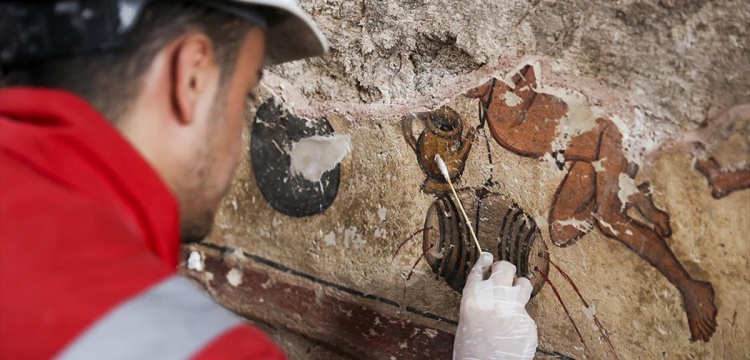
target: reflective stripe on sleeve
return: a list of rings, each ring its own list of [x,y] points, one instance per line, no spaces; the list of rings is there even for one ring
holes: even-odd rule
[[[58,355],[58,359],[124,359],[186,359],[198,352],[221,334],[241,323],[239,317],[215,303],[210,296],[202,292],[182,277],[175,275],[167,279],[120,305],[95,323],[77,338]]]

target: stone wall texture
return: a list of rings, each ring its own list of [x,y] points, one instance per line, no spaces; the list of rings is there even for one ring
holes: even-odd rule
[[[527,307],[539,328],[540,358],[604,359],[697,358],[750,359],[750,264],[750,2],[745,0],[575,1],[533,0],[360,0],[302,0],[332,44],[329,56],[270,68],[260,90],[262,102],[248,105],[245,159],[206,243],[189,249],[224,261],[225,270],[187,269],[227,306],[290,337],[273,333],[295,358],[449,358],[450,350],[430,339],[444,339],[455,331],[461,293],[453,289],[476,256],[444,180],[434,172],[434,154],[439,154],[450,166],[454,183],[484,246],[499,258],[510,253],[518,266],[539,282],[539,291]],[[295,316],[276,316],[285,297],[314,297],[294,304],[310,307]],[[292,171],[291,161],[322,166],[325,173],[313,175]],[[340,141],[350,141],[350,150],[341,154]],[[266,268],[270,277],[251,275]],[[378,349],[360,346],[370,340]]]

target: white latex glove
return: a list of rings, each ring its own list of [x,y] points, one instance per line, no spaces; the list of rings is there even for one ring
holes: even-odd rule
[[[492,264],[493,256],[487,252],[483,252],[469,274],[463,292],[459,322],[454,344],[453,359],[458,360],[480,359],[485,360],[510,359],[533,359],[538,342],[536,324],[526,311],[525,306],[529,299],[532,291],[532,286],[529,280],[522,277],[514,279],[516,267],[505,260]],[[485,280],[483,275],[491,265],[492,270],[489,278]]]

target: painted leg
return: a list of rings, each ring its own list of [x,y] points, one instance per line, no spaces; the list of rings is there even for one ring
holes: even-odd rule
[[[551,240],[556,246],[565,247],[575,243],[578,239],[592,230],[595,222],[593,215],[595,196],[595,174],[593,166],[589,163],[581,162],[574,162],[558,188],[555,194],[549,217],[549,228]]]
[[[669,215],[665,212],[657,208],[653,202],[651,194],[650,184],[647,182],[639,185],[638,188],[639,192],[630,196],[628,200],[630,204],[625,206],[627,208],[633,205],[644,218],[653,225],[653,229],[660,237],[667,238],[671,236],[672,232]]]
[[[680,291],[687,314],[692,340],[708,341],[715,330],[717,309],[714,303],[714,290],[711,283],[693,280],[657,232],[629,217],[625,214],[618,195],[620,174],[627,171],[628,162],[620,150],[621,136],[615,125],[606,126],[599,142],[599,156],[607,159],[604,171],[597,173],[596,186],[596,210],[598,227],[605,235],[621,242],[661,272]]]
[[[705,159],[698,159],[694,167],[703,174],[707,179],[712,190],[712,196],[717,199],[724,197],[735,191],[743,189],[750,188],[750,167],[735,171],[723,172],[720,165],[713,157]]]

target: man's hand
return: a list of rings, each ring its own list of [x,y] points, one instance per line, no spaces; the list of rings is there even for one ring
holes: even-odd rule
[[[537,331],[535,323],[529,316],[524,307],[530,298],[532,286],[529,280],[523,277],[514,279],[516,269],[514,265],[506,261],[502,261],[492,264],[493,256],[487,252],[483,252],[469,274],[463,293],[458,328],[455,339],[453,358],[457,360],[480,359],[533,359],[537,345]],[[492,265],[491,275],[485,281],[484,273]]]

